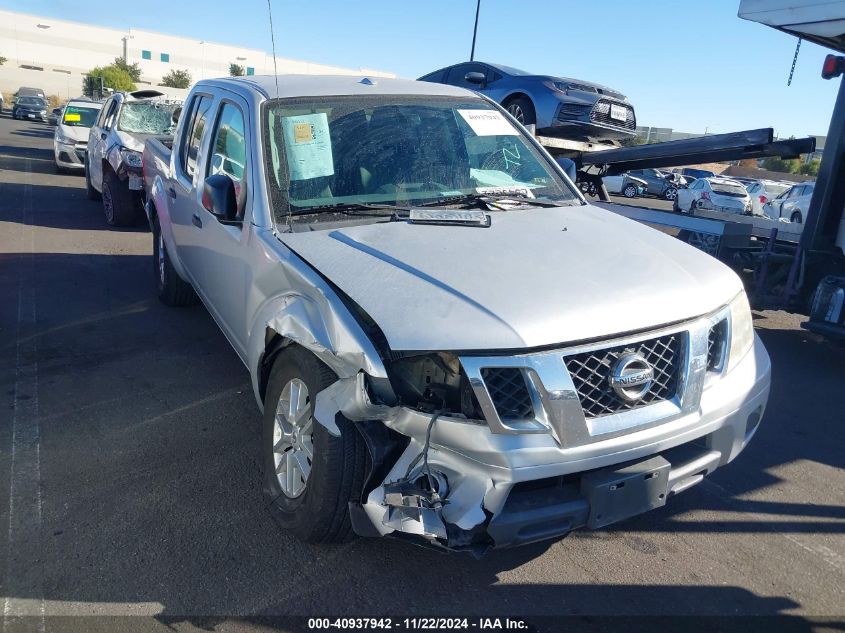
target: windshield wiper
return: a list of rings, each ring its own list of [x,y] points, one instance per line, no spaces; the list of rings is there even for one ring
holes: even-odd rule
[[[482,204],[489,210],[502,210],[498,207],[494,206],[495,202],[504,201],[519,203],[522,206],[532,206],[548,208],[563,206],[569,206],[569,203],[558,203],[553,201],[514,195],[502,194],[489,194],[470,193],[444,197],[428,202],[414,205],[420,207],[437,207],[446,204]]]
[[[338,213],[352,215],[378,217],[391,217],[400,212],[408,213],[411,207],[362,203],[336,203],[330,204],[307,207],[301,210],[291,212],[291,216],[295,216],[324,213]],[[374,213],[360,213],[364,211],[371,211]]]

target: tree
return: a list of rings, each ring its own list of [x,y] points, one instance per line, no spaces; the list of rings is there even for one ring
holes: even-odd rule
[[[783,173],[797,173],[800,166],[800,159],[787,159],[785,160],[778,157],[769,157],[763,160],[762,167],[766,170]]]
[[[3,56],[0,56],[0,66],[1,66],[5,64],[7,60],[8,59]]]
[[[187,70],[178,70],[174,69],[167,73],[162,79],[161,86],[184,89],[189,88],[192,83],[192,78],[190,74]]]
[[[229,68],[229,75],[233,77],[245,76],[245,70],[243,66],[234,63],[230,63]]]
[[[804,175],[813,176],[817,176],[819,171],[820,165],[821,160],[814,160],[807,162],[800,165],[798,173]]]
[[[123,56],[116,57],[112,66],[126,71],[134,82],[140,81],[142,71],[138,63],[128,64]]]
[[[621,141],[621,145],[624,147],[628,147],[641,145],[646,143],[646,141],[643,137],[639,136],[634,136],[634,137]]]
[[[88,72],[86,76],[93,77],[102,77],[104,87],[109,88],[115,91],[131,91],[136,89],[136,85],[131,76],[127,71],[112,65],[102,67],[96,67]],[[85,78],[83,84],[83,90],[85,90]]]

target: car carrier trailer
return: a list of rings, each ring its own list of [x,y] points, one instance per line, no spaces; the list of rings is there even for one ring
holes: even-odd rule
[[[695,216],[619,204],[604,204],[609,210],[665,230],[738,268],[754,270],[753,287],[749,295],[756,308],[783,308],[811,316],[805,328],[828,336],[845,338],[845,168],[845,84],[841,83],[829,128],[826,145],[806,221],[802,226],[753,216],[730,215],[714,211],[697,211]],[[656,168],[774,156],[792,158],[815,151],[814,138],[774,141],[772,128],[764,128],[649,145],[615,148],[542,137],[537,139],[554,157],[567,156],[578,165],[578,182],[594,184],[600,201],[611,203],[601,178],[640,168]],[[842,54],[845,50],[845,0],[819,4],[811,0],[790,2],[788,10],[778,0],[741,0],[739,17],[759,22],[831,48]],[[829,55],[821,74],[824,79],[839,78],[845,71],[845,56]]]

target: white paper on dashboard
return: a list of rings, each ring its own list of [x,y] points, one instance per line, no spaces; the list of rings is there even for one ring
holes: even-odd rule
[[[282,117],[282,126],[289,172],[291,180],[305,180],[318,177],[334,175],[333,156],[326,112],[317,114]]]
[[[456,110],[470,126],[477,136],[483,136],[519,135],[518,131],[505,118],[501,113],[495,110],[465,109]]]

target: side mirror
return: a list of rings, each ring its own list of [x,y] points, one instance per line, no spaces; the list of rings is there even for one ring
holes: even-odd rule
[[[466,74],[464,79],[469,83],[477,84],[482,87],[486,80],[486,75],[483,73],[474,71]]]
[[[172,123],[177,126],[182,111],[182,107],[180,106],[175,109],[174,110],[171,116]]]
[[[234,183],[229,177],[223,174],[216,174],[208,177],[203,183],[202,203],[203,207],[221,221],[226,222],[232,222],[237,221],[237,198]]]

